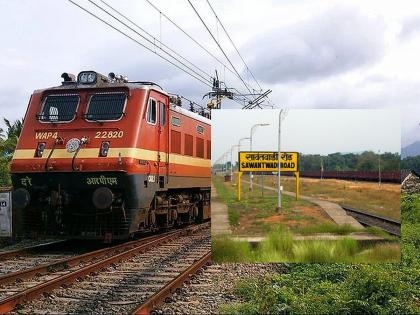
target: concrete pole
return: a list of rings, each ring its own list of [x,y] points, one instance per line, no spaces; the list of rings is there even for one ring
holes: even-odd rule
[[[378,183],[380,188],[381,186],[381,160],[380,149],[378,152],[378,163],[379,161],[378,165],[379,181]]]
[[[231,166],[230,171],[231,181],[232,183],[233,171],[233,149],[236,147],[238,147],[238,145],[232,145],[230,150],[231,160]]]
[[[281,109],[279,113],[279,117],[278,136],[278,184],[277,182],[278,197],[277,210],[280,211],[281,209],[281,121],[283,109]]]
[[[245,138],[241,138],[238,143],[238,151],[241,151],[241,141],[246,140],[250,140],[250,137],[243,137]]]

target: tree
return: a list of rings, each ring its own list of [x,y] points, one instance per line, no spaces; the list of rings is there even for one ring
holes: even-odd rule
[[[0,186],[7,186],[11,185],[10,174],[10,163],[17,144],[18,139],[22,130],[23,124],[23,120],[17,120],[12,124],[9,119],[4,118],[4,122],[7,128],[6,132],[0,127]]]

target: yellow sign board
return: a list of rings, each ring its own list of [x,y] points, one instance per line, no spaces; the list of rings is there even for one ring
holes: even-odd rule
[[[278,152],[260,152],[241,151],[239,154],[239,172],[274,172],[278,171]],[[298,172],[298,152],[281,152],[281,156],[280,161],[281,165],[281,171],[294,172]]]

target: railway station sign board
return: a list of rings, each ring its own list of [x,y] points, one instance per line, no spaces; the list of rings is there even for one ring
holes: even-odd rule
[[[278,164],[279,160],[278,156],[278,152],[260,152],[244,151],[240,151],[238,159],[239,163],[239,172],[278,172]],[[281,167],[281,171],[292,172],[298,172],[298,152],[281,152],[280,159]]]

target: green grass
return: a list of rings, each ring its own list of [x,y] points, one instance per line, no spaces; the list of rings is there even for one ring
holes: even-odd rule
[[[401,263],[363,264],[344,264],[340,263],[324,264],[288,264],[286,273],[268,275],[258,278],[242,278],[236,284],[235,294],[240,302],[222,305],[219,310],[224,314],[400,314],[420,314],[420,234],[420,194],[416,195],[403,195],[401,200],[402,222]],[[356,252],[354,256],[355,262],[359,262],[368,260],[381,262],[388,261],[390,257],[399,255],[399,249],[397,244],[379,244],[372,248],[358,248],[346,240],[341,245],[347,252]]]
[[[223,236],[212,237],[212,261],[217,262],[234,262],[238,261],[243,262],[252,262],[252,251],[250,246],[248,242],[242,241],[236,241],[232,240],[229,236],[225,236],[221,235]]]
[[[328,233],[342,235],[347,235],[351,233],[362,231],[365,231],[362,229],[358,229],[346,224],[347,225],[340,225],[329,223],[325,223],[318,225],[299,228],[295,228],[293,231],[298,234],[307,235],[321,233]],[[384,233],[388,235],[385,231]]]
[[[339,203],[369,212],[391,218],[396,220],[400,220],[400,188],[398,184],[383,184],[381,188],[375,183],[348,181],[343,181],[326,179],[322,180],[301,178],[300,189],[300,194]],[[295,192],[295,179],[291,177],[286,176],[281,180],[285,190]],[[267,176],[266,183],[272,187],[276,186],[276,176]],[[358,188],[353,186],[360,186]]]
[[[249,184],[245,182],[242,185],[241,201],[237,201],[237,187],[229,183],[224,182],[223,177],[215,176],[211,179],[217,191],[218,197],[214,200],[219,200],[227,205],[229,222],[233,228],[233,234],[242,234],[244,230],[248,235],[266,234],[267,228],[265,224],[261,224],[260,219],[262,219],[277,215],[277,196],[275,192],[266,190],[263,197],[258,186],[255,186],[254,191],[249,191]],[[287,215],[285,220],[301,221],[313,225],[319,224],[318,219],[309,216],[305,216],[304,212],[296,213],[294,211],[298,206],[313,207],[315,205],[303,200],[296,201],[293,197],[284,195],[282,199],[282,212]],[[241,222],[247,226],[242,225],[243,229],[239,229]],[[280,223],[270,223],[266,225],[277,225]],[[242,222],[240,218],[244,218]]]
[[[379,244],[360,246],[357,241],[349,237],[338,240],[293,240],[293,235],[286,229],[281,227],[277,227],[269,231],[266,238],[254,248],[246,241],[241,241],[233,240],[226,236],[212,238],[212,257],[213,261],[218,263],[231,262],[400,262],[400,257],[399,244],[394,242]]]
[[[395,241],[400,239],[396,236],[394,236],[377,227],[367,227],[366,226],[365,231],[369,233],[385,239],[391,241]]]

